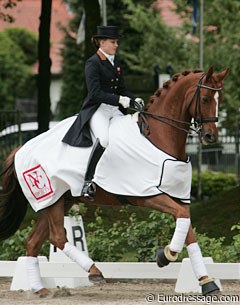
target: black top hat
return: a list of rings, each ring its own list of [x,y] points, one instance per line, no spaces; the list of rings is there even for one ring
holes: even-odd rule
[[[92,37],[95,38],[104,38],[117,39],[121,37],[121,35],[119,33],[119,28],[116,26],[97,26],[97,34]]]

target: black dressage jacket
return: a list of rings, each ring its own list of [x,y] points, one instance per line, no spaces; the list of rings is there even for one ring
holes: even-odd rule
[[[92,145],[92,142],[89,125],[89,121],[102,102],[103,103],[115,106],[119,106],[120,111],[126,114],[127,110],[122,107],[119,103],[119,96],[127,96],[134,100],[136,98],[125,88],[124,80],[120,65],[116,57],[114,67],[100,50],[86,61],[85,70],[85,76],[88,90],[88,94],[76,119],[61,141],[72,146],[83,147],[88,147]]]

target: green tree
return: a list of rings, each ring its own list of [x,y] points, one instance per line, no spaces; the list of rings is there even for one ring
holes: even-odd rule
[[[224,101],[222,105],[223,109],[226,111],[227,115],[226,119],[223,125],[226,127],[229,133],[233,134],[235,133],[236,123],[240,124],[240,81],[239,76],[240,70],[239,66],[240,58],[240,36],[239,32],[240,22],[240,3],[238,0],[226,1],[221,1],[221,6],[218,1],[215,0],[208,3],[209,7],[203,16],[207,25],[214,25],[217,30],[211,31],[205,31],[205,57],[206,63],[210,63],[219,70],[229,67],[230,71],[228,78],[224,84]]]
[[[196,46],[190,42],[185,42],[182,38],[182,34],[177,33],[171,28],[162,23],[159,12],[150,7],[154,1],[123,0],[119,1],[109,0],[107,3],[107,19],[109,25],[115,25],[119,26],[123,35],[123,39],[120,39],[120,46],[119,51],[123,64],[124,70],[126,74],[140,74],[145,73],[152,74],[154,64],[158,63],[160,66],[165,67],[170,61],[176,70],[188,67],[194,60],[189,55],[190,50]],[[90,43],[90,38],[96,31],[96,26],[102,23],[96,16],[90,15],[94,10],[94,1],[89,2],[87,7],[84,0],[72,0],[68,2],[76,15],[69,28],[76,33],[84,8],[86,13],[86,35],[85,44],[80,45],[79,47],[75,45],[75,39],[70,31],[67,32],[63,54],[63,85],[61,99],[59,106],[59,117],[62,118],[79,111],[85,95],[84,84],[84,61],[93,53],[93,49]],[[99,5],[95,2],[95,11],[99,11]],[[88,27],[88,20],[92,20],[92,24]]]
[[[4,30],[9,37],[14,43],[20,47],[22,51],[25,55],[25,64],[29,65],[33,65],[36,61],[37,55],[37,43],[38,39],[36,35],[33,33],[25,29],[21,28],[8,28]]]
[[[144,40],[143,39],[143,33],[136,28],[132,26],[131,22],[132,12],[134,12],[134,8],[141,7],[146,10],[150,10],[149,9],[155,1],[153,0],[131,0],[130,2],[123,0],[119,1],[113,0],[108,0],[107,3],[107,20],[109,25],[118,25],[122,34],[122,38],[120,40],[120,46],[119,51],[121,55],[122,64],[124,69],[125,73],[130,74],[135,73],[134,65],[134,59],[132,63],[131,54],[135,54],[142,45]]]
[[[69,22],[68,26],[66,28],[62,28],[64,35],[63,46],[61,53],[63,57],[62,68],[62,78],[63,84],[61,90],[61,96],[60,100],[58,104],[57,115],[58,119],[63,119],[74,114],[78,112],[83,99],[83,92],[84,88],[83,85],[84,77],[83,79],[84,58],[83,60],[84,53],[83,44],[77,46],[76,39],[79,25],[81,18],[83,15],[83,6],[82,1],[77,0],[77,1],[71,0],[73,1],[64,1],[69,4],[69,9],[73,12],[74,16]]]
[[[161,67],[165,69],[166,66],[169,62],[174,68],[175,72],[187,68],[196,68],[195,62],[195,58],[189,56],[189,52],[195,47],[193,43],[185,40],[184,33],[179,27],[177,30],[164,24],[161,19],[159,11],[151,8],[147,8],[140,4],[136,4],[131,0],[124,0],[124,2],[127,6],[127,10],[125,12],[125,17],[128,21],[131,29],[136,31],[140,35],[135,37],[136,42],[132,41],[130,45],[135,48],[131,50],[122,51],[122,53],[132,70],[148,73],[152,73],[153,66],[157,63]],[[140,37],[138,41],[136,38]],[[139,42],[140,40],[140,44],[136,46]]]
[[[0,109],[11,109],[15,107],[15,98],[20,97],[26,95],[29,89],[29,82],[33,81],[32,77],[32,73],[30,63],[36,60],[36,53],[34,52],[34,48],[36,51],[37,40],[35,36],[27,30],[21,29],[6,29],[0,33],[0,46],[1,44],[0,53]],[[22,41],[28,41],[28,46],[32,47],[31,53],[27,52],[22,46],[23,45]],[[35,60],[33,59],[35,56]]]
[[[58,118],[61,119],[72,115],[78,112],[80,108],[84,98],[83,91],[84,93],[84,75],[83,71],[84,67],[84,55],[83,46],[78,46],[76,43],[76,39],[68,34],[66,34],[64,41],[64,47],[62,50],[63,59],[62,70],[62,78],[63,84],[61,90],[61,96],[60,101],[58,105]]]
[[[38,118],[39,128],[38,132],[40,133],[47,130],[49,125],[50,115],[50,86],[51,74],[50,70],[51,66],[50,51],[50,30],[51,16],[52,0],[41,0],[41,11],[39,31],[38,53],[39,67],[37,84],[38,86]],[[2,5],[0,9],[0,18],[8,22],[14,22],[14,18],[6,12],[6,9],[12,8],[16,6],[18,1],[19,2],[23,0],[0,0]],[[14,36],[15,41],[18,43],[21,41],[21,49],[25,52],[30,52],[32,55],[32,52],[29,48],[25,49],[26,44],[29,41],[23,41],[19,31],[18,37]],[[29,65],[34,60],[34,56],[32,57],[28,56],[27,58]],[[11,96],[7,99],[11,102],[13,98]],[[4,76],[3,72],[1,77],[5,77]],[[12,35],[10,31],[10,36]]]
[[[64,47],[62,51],[63,58],[62,73],[63,86],[62,87],[60,103],[59,102],[58,117],[61,119],[70,116],[79,111],[86,95],[86,87],[84,73],[84,67],[86,59],[92,55],[95,51],[91,43],[91,38],[96,30],[96,26],[100,24],[100,9],[98,0],[90,1],[75,1],[73,0],[67,3],[75,14],[67,29],[64,29],[65,32]],[[80,21],[84,12],[86,16],[85,23],[85,42],[78,45],[76,42],[76,37],[78,30]]]
[[[239,0],[204,0],[203,29],[204,61],[204,71],[210,66],[212,66],[219,71],[225,69],[227,66],[230,70],[230,73],[227,79],[224,83],[224,101],[221,108],[228,114],[223,124],[227,129],[229,133],[235,133],[236,123],[240,121],[240,106],[239,102],[240,98],[240,83],[239,74],[240,70],[239,66],[240,54],[239,50],[240,48],[240,36],[239,32],[240,22],[240,4]],[[191,26],[192,15],[191,6],[183,5],[182,0],[174,0],[177,5],[177,11],[185,16],[186,23],[185,28],[191,31],[192,24]],[[198,55],[198,49],[194,49],[191,53],[191,57],[195,51],[196,52],[194,56]],[[198,28],[196,35],[198,35],[199,27]]]
[[[16,6],[17,4],[17,2],[21,2],[23,0],[0,0],[0,5],[1,3],[0,10],[0,19],[2,19],[7,22],[11,22],[10,23],[14,22],[14,18],[7,12],[7,10],[12,8]]]

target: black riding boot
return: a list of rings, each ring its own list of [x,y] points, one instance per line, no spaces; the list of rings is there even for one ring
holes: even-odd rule
[[[105,148],[101,146],[99,139],[97,139],[93,147],[88,163],[87,170],[85,176],[85,180],[82,191],[82,195],[92,201],[93,199],[94,201],[94,197],[96,190],[96,186],[94,182],[92,182],[97,164],[103,153],[105,149]]]

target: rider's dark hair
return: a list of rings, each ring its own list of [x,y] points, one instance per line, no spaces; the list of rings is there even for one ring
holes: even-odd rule
[[[92,43],[97,50],[100,46],[100,39],[98,38],[92,37],[91,40]]]

